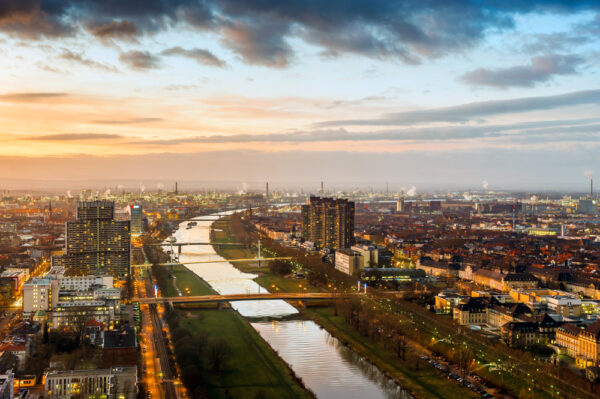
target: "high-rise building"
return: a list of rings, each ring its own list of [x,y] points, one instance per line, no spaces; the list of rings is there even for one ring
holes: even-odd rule
[[[345,199],[323,198],[311,196],[308,204],[302,206],[302,236],[305,240],[313,242],[317,247],[334,249],[347,248],[354,244],[354,222],[355,208],[354,203]]]
[[[131,226],[131,236],[140,236],[143,232],[143,214],[141,205],[132,205],[129,207]]]
[[[114,203],[107,201],[92,201],[88,202],[79,202],[77,206],[77,220],[66,222],[66,248],[65,255],[52,257],[52,265],[65,267],[67,275],[86,275],[90,274],[99,275],[107,274],[122,278],[128,276],[130,269],[130,243],[131,239],[130,220],[114,220]]]

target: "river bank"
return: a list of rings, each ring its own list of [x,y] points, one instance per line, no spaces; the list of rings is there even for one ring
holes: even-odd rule
[[[179,307],[175,309],[177,317],[169,317],[175,354],[180,366],[183,382],[191,385],[193,397],[206,397],[220,399],[253,399],[260,398],[271,399],[281,398],[302,399],[315,398],[295,375],[291,369],[240,314],[231,308],[217,310],[213,304],[202,309]],[[171,270],[165,269],[154,270],[161,292],[164,296],[193,295],[207,295],[217,293],[206,282],[185,266],[174,266]],[[223,369],[215,370],[209,360],[211,342],[225,342],[227,347]],[[194,366],[183,366],[181,361],[187,345],[186,339],[192,341],[195,346],[204,346],[201,354],[203,359],[195,359]],[[180,331],[184,330],[189,334],[189,338]]]
[[[420,360],[415,354],[410,354],[405,361],[400,361],[393,350],[349,328],[343,318],[335,315],[332,306],[312,306],[307,308],[299,308],[302,316],[315,322],[359,355],[375,366],[387,376],[413,395],[422,398],[454,398],[477,397],[473,392],[449,380],[436,369],[429,364]],[[264,266],[259,270],[255,264],[232,262],[234,266],[245,272],[260,273],[255,280],[265,286],[283,292],[301,292],[305,290],[309,292],[320,291],[317,287],[312,286],[306,280],[300,281],[294,278],[287,278],[273,274]],[[211,242],[234,242],[235,238],[227,222],[228,218],[224,218],[219,221],[218,227],[211,232]],[[215,247],[218,254],[227,259],[249,258],[257,255],[246,248],[233,248]]]

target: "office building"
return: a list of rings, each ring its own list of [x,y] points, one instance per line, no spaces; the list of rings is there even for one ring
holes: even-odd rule
[[[361,269],[368,268],[374,268],[378,266],[379,262],[379,250],[377,245],[369,245],[362,244],[358,245],[354,245],[350,248],[357,252],[361,255]]]
[[[143,232],[143,213],[141,205],[131,205],[129,208],[131,227],[131,236],[140,236]]]
[[[52,265],[64,267],[68,275],[109,274],[116,277],[124,278],[130,273],[130,221],[114,220],[114,203],[107,201],[92,201],[90,202],[79,202],[77,208],[77,219],[73,221],[68,221],[66,225],[66,255],[52,257]]]
[[[363,258],[359,252],[349,249],[340,249],[335,252],[335,269],[349,275],[354,275],[358,271],[363,269]]]
[[[318,197],[310,197],[309,203],[302,206],[302,236],[304,240],[312,242],[319,248],[329,248],[333,249],[348,248],[354,244],[354,221],[355,207],[354,203],[345,199],[322,198]]]
[[[69,399],[74,397],[135,399],[137,395],[137,367],[134,366],[130,367],[114,367],[106,369],[77,370],[59,371],[50,371],[45,376],[45,397],[56,399]]]

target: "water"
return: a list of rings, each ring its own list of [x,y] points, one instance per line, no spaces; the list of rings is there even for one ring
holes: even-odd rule
[[[412,397],[391,380],[384,376],[378,369],[349,349],[312,321],[288,319],[298,312],[294,307],[282,300],[232,302],[232,306],[243,316],[250,318],[280,318],[287,316],[285,321],[255,322],[251,324],[259,333],[279,354],[312,391],[321,399],[334,399],[338,398],[351,399],[356,398],[391,399]],[[228,262],[221,262],[197,264],[186,264],[186,262],[224,259],[216,254],[212,246],[184,246],[179,261],[206,281],[220,294],[264,293],[269,292],[254,281],[255,274],[242,273]],[[186,230],[187,222],[183,222],[174,234],[177,242],[208,242],[211,221],[199,221],[196,227]],[[218,219],[218,216],[202,216],[203,219]]]

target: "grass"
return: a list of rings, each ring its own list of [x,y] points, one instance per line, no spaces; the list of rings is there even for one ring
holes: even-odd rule
[[[312,398],[311,394],[302,387],[286,364],[259,335],[246,320],[233,310],[219,310],[214,309],[181,309],[182,321],[179,325],[194,334],[198,331],[205,331],[210,339],[225,339],[229,347],[229,359],[226,369],[219,375],[207,369],[205,375],[210,398],[238,398],[243,399],[266,398]],[[215,293],[205,281],[183,266],[175,266],[172,271],[175,280],[169,279],[167,295],[178,296],[173,281],[184,295],[209,295]]]
[[[306,309],[304,313],[314,320],[343,342],[348,344],[356,353],[370,360],[381,370],[400,382],[401,385],[413,393],[416,397],[429,398],[461,399],[479,396],[468,389],[451,380],[449,380],[439,371],[426,362],[422,361],[414,356],[407,356],[407,361],[400,361],[394,352],[380,343],[361,335],[346,324],[342,317],[334,315],[333,309],[328,307]]]
[[[207,388],[211,398],[230,398],[251,399],[259,397],[264,398],[311,398],[310,394],[302,388],[292,375],[288,368],[278,356],[251,326],[236,312],[232,311],[205,310],[189,312],[200,317],[187,318],[180,325],[192,332],[202,330],[208,334],[209,340],[219,338],[225,339],[229,346],[230,354],[227,367],[221,375],[217,375],[210,371],[207,380],[208,384]]]
[[[184,266],[179,265],[173,267],[173,275],[175,278],[175,282],[183,296],[190,295],[210,295],[215,294],[215,291],[205,282]],[[179,295],[175,292],[174,297]],[[171,283],[174,292],[174,288]]]

